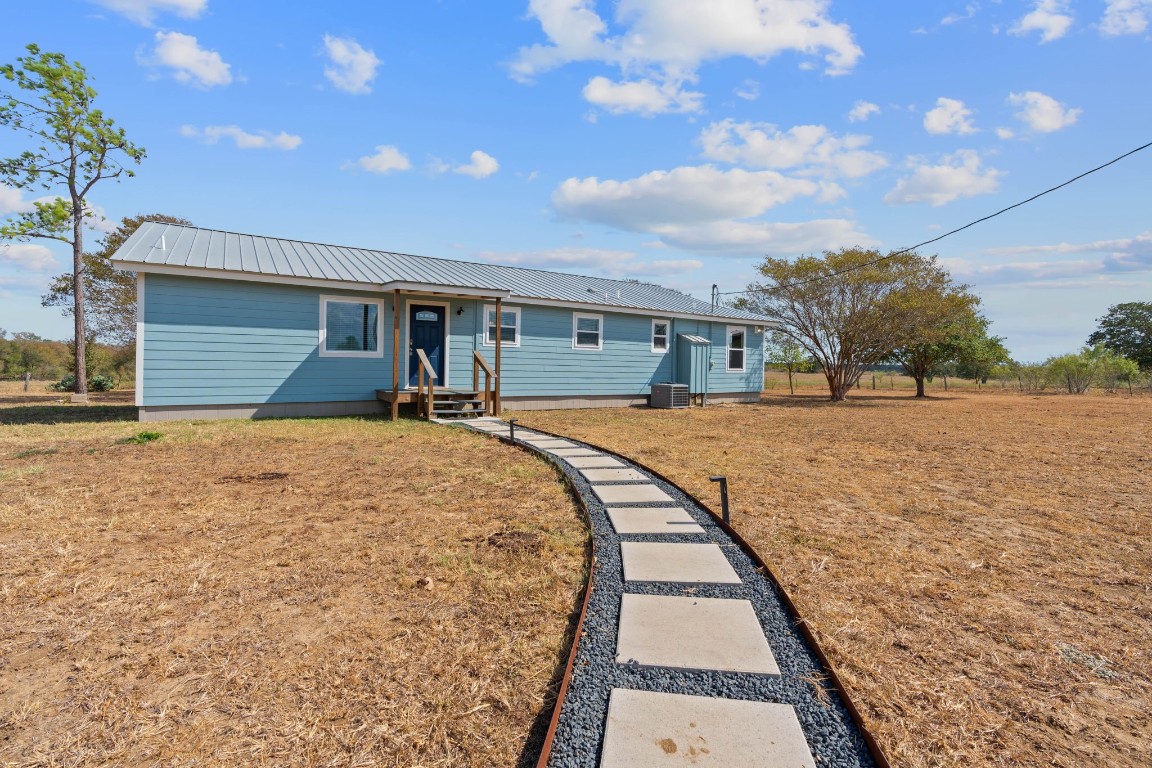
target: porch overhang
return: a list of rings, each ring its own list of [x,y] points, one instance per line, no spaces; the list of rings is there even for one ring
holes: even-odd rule
[[[435,295],[462,298],[507,299],[512,295],[510,290],[479,287],[441,285],[437,284],[405,281],[393,281],[379,285],[378,290],[389,291],[398,291],[403,294]]]

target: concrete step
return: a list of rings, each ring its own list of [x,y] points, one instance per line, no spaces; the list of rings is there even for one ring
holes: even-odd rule
[[[581,469],[579,473],[591,482],[649,481],[648,477],[640,471],[628,468],[610,469],[612,468],[595,468],[591,469]]]
[[[690,765],[705,768],[817,768],[793,707],[789,705],[615,688],[611,693],[600,768],[667,768]]]
[[[607,504],[655,502],[665,502],[670,503],[674,501],[670,496],[653,484],[641,484],[624,485],[593,485],[592,490],[602,503]]]
[[[714,543],[676,543],[620,542],[625,581],[738,584],[741,580],[718,545]]]
[[[630,534],[704,534],[704,529],[698,525],[685,509],[677,507],[609,507],[606,511],[616,532],[621,535]]]
[[[749,600],[633,594],[622,594],[618,629],[616,662],[621,663],[635,662],[643,665],[776,675],[780,672],[752,605]]]
[[[586,468],[624,468],[625,464],[621,460],[605,455],[599,455],[591,457],[572,457],[565,459],[569,464],[575,468],[581,469]]]

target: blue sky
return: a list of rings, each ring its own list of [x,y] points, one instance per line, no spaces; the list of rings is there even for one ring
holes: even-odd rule
[[[816,0],[582,0],[280,3],[213,0],[46,0],[9,6],[0,33],[0,61],[13,62],[30,41],[83,63],[95,82],[101,107],[149,152],[135,179],[98,186],[90,199],[113,224],[125,215],[164,212],[205,227],[446,257],[490,261],[660,282],[706,299],[714,282],[725,292],[746,288],[764,254],[788,256],[857,244],[886,250],[909,246],[1032,195],[1152,139],[1152,0],[1061,0],[851,3]],[[1111,303],[1152,299],[1152,148],[1055,194],[927,248],[984,298],[984,310],[1017,359],[1032,361],[1079,347]],[[31,244],[0,247],[0,328],[69,337],[70,321],[38,304],[48,279],[69,264],[64,249]],[[11,215],[45,193],[0,188],[0,216]],[[0,157],[23,149],[19,134],[0,130]]]

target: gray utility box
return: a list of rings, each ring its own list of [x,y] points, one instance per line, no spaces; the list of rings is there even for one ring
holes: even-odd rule
[[[651,385],[650,407],[667,409],[674,408],[686,408],[690,405],[688,384],[661,383]]]

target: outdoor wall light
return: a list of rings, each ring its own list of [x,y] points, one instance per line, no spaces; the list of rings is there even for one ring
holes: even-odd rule
[[[459,306],[456,312],[457,317],[458,316],[462,316],[463,315],[465,310],[463,306]]]

